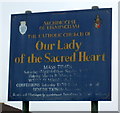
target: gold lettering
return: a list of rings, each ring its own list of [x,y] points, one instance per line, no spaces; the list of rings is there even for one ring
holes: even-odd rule
[[[99,55],[100,54],[91,55],[87,55],[87,52],[79,52],[79,62],[83,61],[87,62],[85,61],[105,61],[105,54]]]
[[[75,41],[77,40],[73,40],[69,43],[64,43],[62,47],[61,42],[61,40],[58,40],[58,45],[57,43],[58,47],[57,45],[58,49],[57,47],[58,50],[67,49],[75,49],[75,51],[79,51],[82,44],[81,42],[79,43]]]
[[[50,56],[49,58],[50,53],[46,53],[44,56],[47,60],[44,61],[46,62],[50,62]]]
[[[41,41],[39,41],[35,44],[37,45],[35,46],[37,50],[53,50],[53,46],[54,48],[55,44],[46,44]]]
[[[42,61],[41,62],[42,58],[43,57],[35,57],[34,53],[33,55],[32,53],[31,56],[28,56],[28,63],[41,63]]]
[[[57,45],[58,48],[56,49],[60,50],[64,48],[61,48],[61,42],[62,41],[58,40],[58,47]]]
[[[103,54],[102,57],[102,61],[105,61],[105,54]]]
[[[46,60],[44,61],[47,62],[75,62],[76,60],[76,53],[74,51],[74,54],[73,52],[71,56],[51,56],[51,54],[50,53],[46,53],[44,56]]]
[[[24,60],[26,55],[25,54],[21,54],[21,56],[19,57],[17,57],[14,59],[15,63],[24,63]]]
[[[85,32],[85,36],[90,36],[90,32]]]

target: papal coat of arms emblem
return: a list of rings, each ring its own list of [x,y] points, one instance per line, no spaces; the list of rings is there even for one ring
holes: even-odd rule
[[[99,15],[96,15],[95,24],[94,25],[96,29],[97,27],[97,29],[101,27],[101,19]]]
[[[27,29],[26,21],[21,21],[20,24],[19,28],[19,32],[23,35],[26,33]]]

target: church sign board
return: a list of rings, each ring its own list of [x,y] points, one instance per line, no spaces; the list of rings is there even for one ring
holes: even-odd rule
[[[40,13],[18,14],[13,14],[11,17],[11,30],[10,53],[9,79],[9,83],[8,100],[11,101],[111,101],[111,67],[112,29],[112,8],[104,8],[102,9],[76,10],[72,11],[45,12]]]

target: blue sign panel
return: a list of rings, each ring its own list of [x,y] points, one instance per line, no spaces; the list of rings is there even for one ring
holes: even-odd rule
[[[11,32],[10,55],[9,80],[9,89],[8,100],[13,101],[111,101],[111,59],[112,21],[112,9],[106,8],[102,9],[92,10],[94,9],[86,10],[67,11],[55,12],[36,13],[26,14],[16,14],[12,15],[11,20]]]

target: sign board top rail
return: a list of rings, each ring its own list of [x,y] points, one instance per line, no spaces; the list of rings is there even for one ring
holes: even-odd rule
[[[31,14],[29,15],[40,14],[49,14],[54,13],[52,14],[56,13],[54,14],[60,14],[71,13],[78,12],[91,11],[89,12],[94,11],[101,11],[108,10],[112,10],[112,8],[100,8],[98,9],[91,9],[77,10],[73,10],[59,11],[52,11],[38,12],[34,12],[26,14],[26,13],[12,14],[10,15],[14,16],[21,15],[26,15]]]

